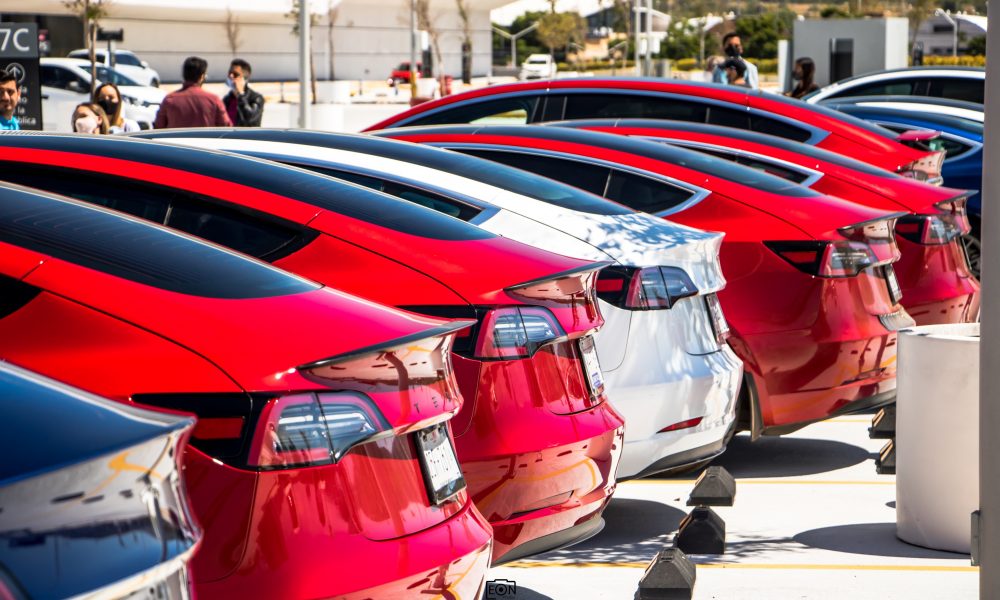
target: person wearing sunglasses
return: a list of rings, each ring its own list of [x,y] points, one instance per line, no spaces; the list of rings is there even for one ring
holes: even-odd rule
[[[230,89],[223,101],[228,115],[233,124],[238,127],[259,127],[261,123],[265,100],[261,94],[251,89],[248,84],[252,69],[250,64],[245,60],[238,58],[231,62],[226,83]]]

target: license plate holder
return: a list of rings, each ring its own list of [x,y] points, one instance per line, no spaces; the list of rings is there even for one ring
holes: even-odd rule
[[[587,336],[579,340],[579,348],[584,369],[584,374],[591,392],[596,395],[602,395],[605,391],[605,383],[603,373],[600,367],[595,344],[592,336]]]
[[[415,439],[424,480],[429,500],[435,505],[441,505],[467,486],[458,463],[455,451],[448,434],[447,425],[441,423],[416,432]]]
[[[897,279],[893,266],[891,264],[883,266],[883,271],[891,301],[893,305],[898,304],[902,297],[902,292]]]

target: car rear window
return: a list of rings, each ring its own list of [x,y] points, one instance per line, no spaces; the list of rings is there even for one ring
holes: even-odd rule
[[[213,246],[165,228],[157,227],[126,216],[73,201],[39,194],[19,192],[7,189],[0,204],[0,240],[98,271],[168,291],[203,297],[237,299],[281,296],[319,289],[318,285],[219,247]]]

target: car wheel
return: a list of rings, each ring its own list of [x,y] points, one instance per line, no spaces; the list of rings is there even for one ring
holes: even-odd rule
[[[973,232],[962,237],[962,240],[970,270],[978,279],[980,277],[981,259],[981,243],[978,230]]]
[[[153,87],[159,87],[160,83],[158,79],[154,78],[150,81],[150,85]]]

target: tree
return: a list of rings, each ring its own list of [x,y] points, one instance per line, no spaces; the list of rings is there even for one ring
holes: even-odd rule
[[[310,13],[309,17],[310,33],[310,38],[308,41],[308,46],[310,54],[310,59],[309,63],[310,69],[310,90],[312,98],[310,103],[317,104],[317,98],[315,68],[315,61],[311,60],[312,50],[312,32],[318,24],[318,16],[314,13]],[[301,0],[293,0],[293,5],[290,11],[284,16],[293,20],[293,24],[291,34],[298,38],[300,34],[299,18],[300,12],[299,8]],[[300,99],[300,101],[306,101],[306,99]]]
[[[906,15],[909,21],[910,39],[910,47],[912,49],[920,24],[932,15],[936,4],[936,0],[911,0],[910,7]]]
[[[440,32],[435,23],[436,19],[430,14],[430,0],[412,0],[415,6],[418,28],[426,32],[431,42],[432,50],[434,57],[432,75],[439,79],[439,85],[443,78],[442,65],[443,57],[440,46]]]
[[[978,36],[970,39],[967,44],[966,49],[966,54],[984,56],[986,52],[986,36]]]
[[[456,0],[459,15],[462,25],[462,81],[467,84],[471,83],[472,42],[471,10],[469,4],[469,0]]]
[[[226,18],[224,24],[226,31],[227,41],[233,57],[237,56],[239,44],[241,43],[240,36],[241,27],[238,19],[234,14],[231,9],[227,8],[226,13]]]
[[[585,39],[586,23],[582,16],[577,13],[565,12],[561,13],[551,12],[541,17],[537,31],[539,40],[543,44],[549,49],[550,54],[555,55],[555,48],[567,48],[571,42],[579,42]]]
[[[778,40],[790,36],[795,18],[795,13],[789,10],[779,10],[775,12],[756,15],[738,17],[735,21],[735,30],[739,35],[746,55],[750,57],[771,59],[777,57]]]
[[[69,10],[79,16],[84,26],[84,37],[87,43],[91,65],[91,86],[90,93],[92,98],[97,86],[96,69],[96,35],[100,20],[108,16],[113,0],[63,0],[63,5]]]
[[[519,38],[517,42],[517,55],[525,57],[534,53],[542,53],[546,46],[541,42],[538,36],[538,30],[536,29]],[[528,28],[548,13],[539,11],[529,11],[514,19],[509,27],[509,31],[514,34]]]
[[[334,32],[334,28],[338,19],[340,0],[330,0],[328,5],[327,16],[327,39],[329,62],[328,68],[329,80],[335,80],[335,55]]]

